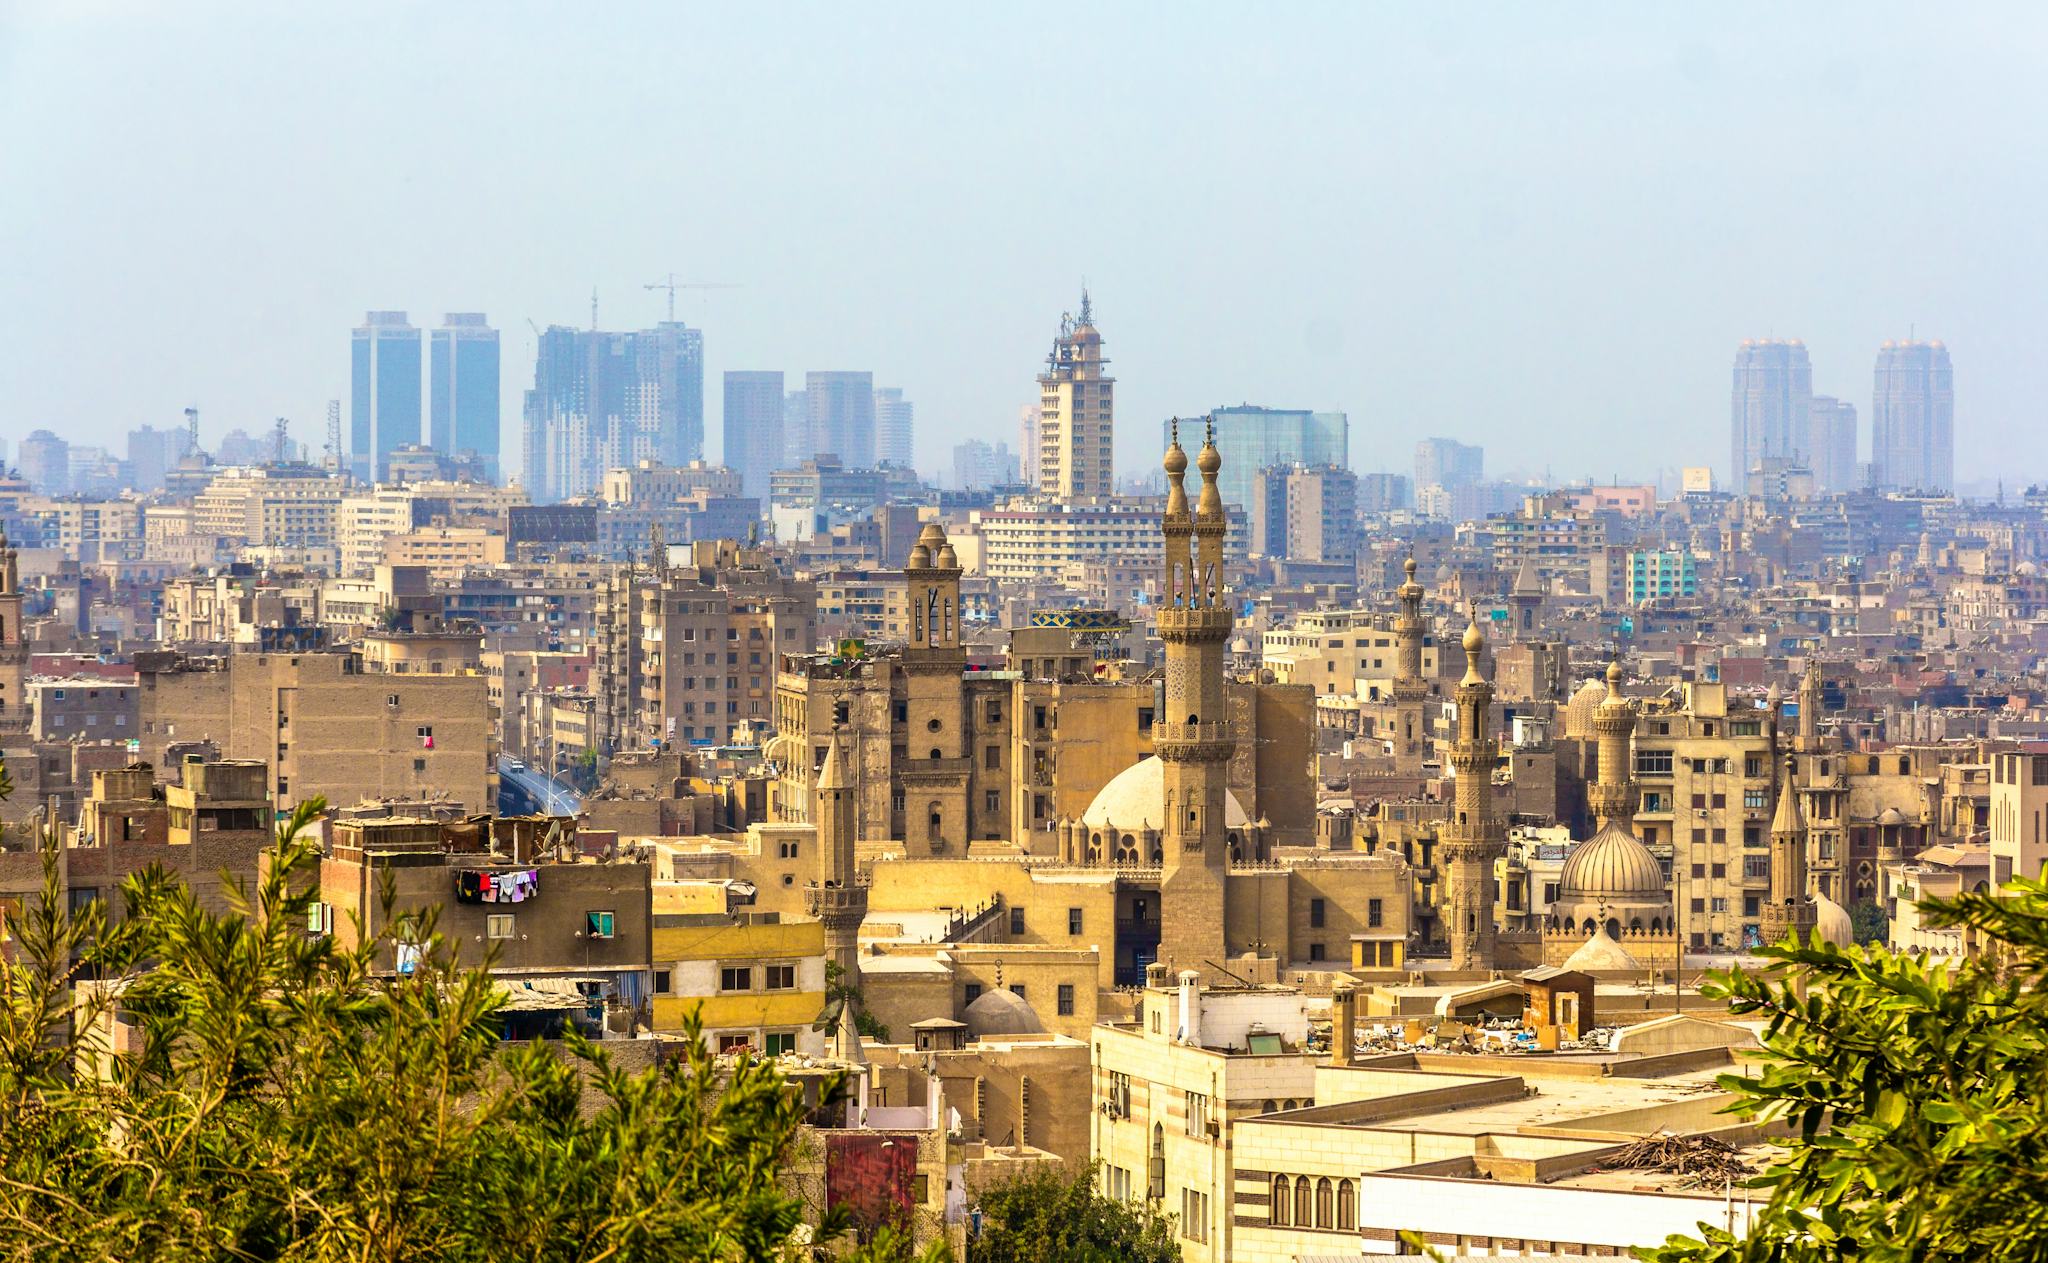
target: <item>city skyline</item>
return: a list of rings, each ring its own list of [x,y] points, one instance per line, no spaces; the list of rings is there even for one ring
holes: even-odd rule
[[[2045,172],[2008,128],[1955,128],[1941,102],[1991,118],[2036,116],[2048,103],[2036,79],[2016,74],[2044,34],[2037,14],[1987,39],[1975,13],[1905,39],[1884,22],[1803,11],[1753,50],[1728,23],[1639,14],[1565,39],[1531,16],[1477,24],[1426,14],[1283,15],[1248,32],[1218,18],[1155,32],[1144,14],[1110,15],[1083,56],[1105,99],[983,99],[948,120],[926,107],[994,74],[1030,81],[1043,54],[1006,37],[996,19],[954,13],[899,49],[848,16],[821,11],[793,38],[732,13],[694,15],[689,43],[703,51],[688,90],[653,72],[651,53],[679,30],[599,18],[567,66],[541,30],[510,20],[494,33],[491,77],[463,69],[474,24],[458,15],[408,14],[403,41],[320,17],[234,29],[115,5],[118,15],[38,9],[5,18],[20,70],[0,83],[9,183],[51,191],[0,209],[0,231],[31,246],[0,281],[0,332],[17,351],[0,370],[11,438],[45,426],[102,445],[196,405],[209,423],[256,429],[285,414],[304,439],[347,384],[331,346],[367,309],[486,310],[503,331],[506,412],[531,384],[528,321],[583,324],[594,283],[607,327],[653,325],[667,297],[641,287],[666,272],[745,287],[680,295],[678,318],[706,331],[707,371],[858,364],[919,404],[918,467],[941,468],[958,438],[1009,439],[1053,317],[1090,284],[1120,380],[1118,468],[1140,468],[1155,421],[1232,398],[1347,411],[1357,423],[1357,470],[1403,470],[1414,437],[1441,432],[1487,446],[1496,468],[1607,474],[1719,463],[1726,348],[1759,333],[1803,337],[1824,372],[1814,387],[1872,414],[1863,367],[1886,339],[1939,336],[1968,362],[1956,470],[1965,483],[2048,467],[2030,432],[2048,373],[2032,359],[2048,256],[2013,208],[2037,202]],[[1180,56],[1243,55],[1242,92],[1168,116],[1137,111],[1162,85],[1134,51],[1155,34]],[[676,164],[649,131],[743,98],[744,52],[774,44],[791,90]],[[821,175],[855,191],[830,207],[723,205],[704,183],[714,171],[757,182],[797,147],[826,150]],[[541,136],[549,144],[433,151],[385,125],[443,110],[447,126]],[[137,347],[124,373],[82,382],[61,367],[86,322]],[[1103,144],[1054,159],[1056,176],[1018,196],[1019,159],[1085,115]],[[904,64],[845,108],[818,109],[865,58],[839,58],[850,43]],[[585,194],[599,172],[680,216],[596,209]],[[1900,195],[1880,154],[1935,153],[1946,177]],[[1285,240],[1242,233],[1280,188],[1304,189]],[[526,101],[496,83],[552,77],[590,78],[589,92]],[[602,121],[616,132],[588,155],[554,143]],[[152,211],[114,235],[100,206],[137,208],[135,188]],[[338,185],[374,135],[391,160]],[[1949,230],[1962,210],[1938,190],[1971,187],[1971,233]],[[1315,92],[1318,128],[1287,123]],[[209,89],[168,91],[166,65]],[[971,58],[930,58],[931,41],[957,43]],[[227,141],[247,153],[245,165],[215,162]],[[1789,215],[1776,189],[1808,190]],[[2016,428],[2020,450],[1991,453]]]

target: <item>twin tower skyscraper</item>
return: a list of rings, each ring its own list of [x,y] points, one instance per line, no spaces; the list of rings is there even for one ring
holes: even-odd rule
[[[1948,349],[1939,341],[1886,341],[1876,361],[1871,410],[1871,443],[1868,464],[1859,462],[1856,408],[1845,400],[1813,394],[1811,365],[1804,341],[1765,339],[1742,342],[1735,357],[1731,406],[1731,462],[1735,491],[1742,492],[1752,472],[1772,473],[1771,463],[1810,468],[1821,492],[1844,492],[1865,489],[1947,492],[1954,491],[1953,376]]]

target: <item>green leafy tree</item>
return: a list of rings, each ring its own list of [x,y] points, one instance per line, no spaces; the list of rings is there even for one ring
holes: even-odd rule
[[[1150,1202],[1135,1205],[1101,1195],[1097,1190],[1097,1166],[1071,1171],[1048,1166],[978,1190],[977,1207],[982,1217],[978,1235],[971,1238],[967,1252],[968,1263],[1108,1263],[1113,1260],[1140,1263],[1176,1263],[1181,1257],[1170,1217],[1157,1211]]]
[[[111,919],[95,903],[69,912],[50,838],[42,890],[13,925],[15,956],[0,962],[0,1258],[293,1260],[374,1263],[420,1260],[740,1260],[793,1258],[846,1232],[844,1215],[805,1216],[787,1163],[805,1108],[768,1060],[712,1058],[690,1026],[677,1056],[655,1069],[626,1072],[602,1046],[577,1038],[507,1047],[496,1034],[501,991],[436,931],[435,913],[395,915],[389,933],[351,947],[306,932],[314,855],[301,837],[320,803],[294,813],[254,887],[217,914],[156,869],[123,886],[124,917]],[[419,967],[403,978],[375,973],[378,950],[395,940],[421,945]],[[909,1243],[889,1233],[850,1253],[864,1259],[906,1259]],[[108,1048],[98,1021],[117,1007],[134,1043]]]
[[[868,1010],[857,982],[847,981],[844,971],[835,961],[827,960],[825,1002],[818,1018],[813,1024],[813,1029],[829,1032],[838,1026],[841,1011],[848,1005],[853,1005],[855,1030],[865,1038],[880,1043],[891,1043],[889,1028]]]
[[[1847,910],[1850,917],[1854,942],[1864,945],[1885,945],[1889,936],[1889,919],[1881,906],[1873,902],[1863,902],[1851,905]]]
[[[1638,1252],[1653,1263],[2005,1263],[2048,1258],[2048,958],[2048,886],[2023,880],[2003,892],[1922,903],[1922,916],[1937,926],[1963,927],[1988,947],[1980,956],[1936,962],[1871,946],[1839,950],[1820,941],[1765,950],[1775,963],[1763,971],[1716,974],[1710,990],[1729,1001],[1734,1014],[1767,1019],[1760,1075],[1723,1077],[1744,1117],[1789,1125],[1781,1156],[1755,1183],[1770,1194],[1744,1237],[1706,1228],[1703,1239],[1673,1238],[1662,1247]]]

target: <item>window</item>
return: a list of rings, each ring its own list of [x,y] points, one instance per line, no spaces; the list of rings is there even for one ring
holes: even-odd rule
[[[1383,903],[1381,899],[1375,898],[1368,900],[1368,927],[1381,927],[1383,923]]]
[[[1184,1094],[1185,1116],[1185,1135],[1196,1137],[1206,1136],[1208,1128],[1208,1107],[1209,1099],[1207,1095],[1187,1090]]]
[[[1762,788],[1748,788],[1743,791],[1743,805],[1746,810],[1763,810],[1767,805],[1766,799],[1767,791]]]
[[[1000,812],[1001,808],[1001,795],[999,790],[986,790],[984,798],[985,812],[992,814]]]
[[[1319,941],[1309,944],[1309,959],[1312,963],[1326,960],[1324,943]]]
[[[987,702],[986,710],[987,722],[992,725],[1001,723],[1003,714],[1001,701],[992,701]]]
[[[778,856],[783,859],[799,859],[800,845],[799,840],[787,839],[778,842]]]
[[[963,986],[963,1005],[970,1005],[982,995],[983,988],[980,984],[968,983]]]
[[[1726,805],[1726,795],[1723,793],[1716,793],[1711,796],[1711,806],[1715,809],[1725,809]]]
[[[1356,1187],[1351,1179],[1342,1179],[1337,1182],[1336,1197],[1336,1219],[1335,1226],[1338,1230],[1349,1231],[1356,1229]]]
[[[610,939],[614,936],[615,920],[615,913],[606,909],[605,911],[591,911],[586,913],[586,931],[592,939]]]
[[[796,1036],[794,1032],[770,1032],[764,1035],[764,1052],[770,1056],[775,1056],[794,1053],[796,1049]]]
[[[1182,1236],[1190,1241],[1203,1242],[1207,1241],[1208,1223],[1208,1194],[1191,1189],[1183,1189],[1182,1220],[1180,1226]]]
[[[1059,984],[1057,988],[1057,1015],[1062,1016],[1073,1016],[1075,1012],[1075,990],[1073,984]]]
[[[658,969],[653,972],[653,993],[658,994],[669,994],[672,990],[672,980],[671,971],[667,969]]]
[[[1276,1226],[1289,1226],[1292,1197],[1292,1182],[1287,1175],[1275,1175],[1272,1180],[1272,1189],[1269,1205],[1269,1222]]]
[[[720,969],[720,991],[725,992],[744,992],[752,989],[752,971],[750,967],[725,967]]]
[[[1311,928],[1324,928],[1326,921],[1326,909],[1325,900],[1321,898],[1315,898],[1310,901],[1309,914],[1309,921]]]
[[[750,1048],[752,1043],[750,1035],[743,1034],[720,1034],[717,1038],[717,1051],[722,1054],[735,1054]]]
[[[1637,750],[1636,755],[1636,771],[1638,775],[1647,775],[1668,776],[1672,774],[1673,766],[1672,753],[1667,750]]]
[[[495,940],[506,940],[515,937],[515,917],[511,914],[494,914],[486,917],[486,937]]]
[[[1316,1227],[1327,1228],[1334,1226],[1334,1189],[1332,1181],[1325,1176],[1317,1181],[1316,1190]]]
[[[763,985],[765,990],[793,990],[796,985],[796,967],[792,964],[771,964],[763,968]]]
[[[1077,936],[1083,933],[1083,909],[1077,907],[1068,909],[1068,934]]]
[[[984,766],[986,770],[995,771],[1001,769],[1001,746],[992,745],[985,747],[984,755]]]
[[[1021,907],[1011,907],[1009,918],[1010,929],[1009,933],[1013,936],[1018,936],[1025,933],[1025,909]]]

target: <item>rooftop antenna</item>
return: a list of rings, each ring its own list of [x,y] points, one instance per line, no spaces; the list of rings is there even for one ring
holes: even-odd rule
[[[1086,281],[1084,276],[1083,281],[1079,319],[1080,325],[1092,325],[1092,305]]]
[[[285,464],[288,445],[288,419],[280,415],[275,420],[273,430],[273,464]]]
[[[188,450],[196,454],[200,449],[198,411],[196,407],[186,407],[184,411],[188,435]]]
[[[340,399],[329,399],[327,406],[326,431],[326,445],[327,461],[331,469],[339,471],[343,466],[341,439]]]

